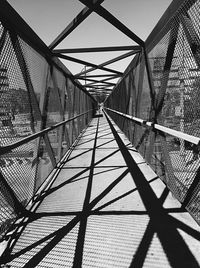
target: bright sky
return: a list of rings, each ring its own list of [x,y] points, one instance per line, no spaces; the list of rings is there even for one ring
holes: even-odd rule
[[[7,0],[13,7],[23,18],[48,46],[57,36],[76,16],[85,6],[77,0]],[[171,2],[171,0],[105,0],[102,5],[142,39],[145,40],[153,29],[160,18]],[[96,14],[93,13],[60,44],[55,48],[69,48],[109,46],[134,45],[133,41]],[[99,64],[112,58],[127,52],[112,52],[97,53],[68,54],[71,56],[79,58],[97,64]],[[124,71],[133,57],[128,58],[108,66],[109,67],[120,71]],[[63,61],[70,71],[74,74],[79,73],[84,66],[67,61]]]

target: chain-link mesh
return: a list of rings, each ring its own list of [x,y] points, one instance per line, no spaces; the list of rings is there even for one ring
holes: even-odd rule
[[[0,133],[0,147],[7,146],[40,131],[45,128],[50,127],[60,122],[86,112],[92,107],[92,99],[73,84],[66,76],[65,71],[57,68],[53,58],[48,62],[43,50],[40,54],[40,48],[31,47],[30,42],[26,42],[22,35],[18,35],[3,19],[0,23]],[[58,162],[93,116],[91,112],[89,112],[82,117],[55,129],[42,136],[20,146],[5,154],[0,153],[0,239],[8,229],[15,219],[19,212],[20,208],[25,207]]]
[[[200,1],[187,0],[182,2],[171,19],[167,21],[167,25],[162,25],[160,32],[157,32],[149,45],[150,48],[146,48],[148,52],[148,65],[143,54],[140,55],[140,60],[130,64],[132,68],[128,69],[128,73],[120,82],[106,101],[105,106],[124,113],[134,115],[142,119],[151,121],[172,129],[198,137],[200,137],[200,133],[199,129],[200,123],[200,94],[199,90],[200,86],[200,32],[199,28],[200,22]],[[199,146],[179,138],[144,127],[132,123],[132,127],[129,123],[124,123],[124,118],[108,110],[111,117],[126,134],[134,145],[145,158],[173,193],[179,201],[183,203],[195,219],[200,223],[200,215],[198,207],[200,207],[198,178],[200,161],[199,156]],[[150,72],[151,88],[149,84],[146,67]],[[134,82],[127,87],[128,76]],[[130,95],[135,97],[136,103],[130,100]],[[127,130],[131,127],[134,131]]]

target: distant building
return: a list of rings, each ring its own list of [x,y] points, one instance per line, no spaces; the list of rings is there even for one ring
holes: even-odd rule
[[[8,79],[7,68],[2,66],[0,68],[0,121],[3,127],[4,126],[10,126],[11,122],[10,108],[9,95],[9,81]]]

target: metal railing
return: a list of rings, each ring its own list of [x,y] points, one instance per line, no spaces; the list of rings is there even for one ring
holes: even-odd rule
[[[184,133],[180,131],[175,130],[167,127],[161,126],[163,125],[156,124],[152,122],[141,119],[127,114],[125,114],[109,108],[105,108],[105,109],[121,116],[139,125],[141,125],[148,128],[151,128],[151,131],[159,131],[163,133],[164,134],[168,134],[182,140],[187,141],[191,143],[199,146],[200,144],[200,138],[199,138],[195,136]]]
[[[92,111],[93,110],[90,110],[86,112],[82,114],[81,114],[69,119],[63,121],[54,125],[44,129],[34,134],[32,134],[29,136],[19,140],[20,141],[15,142],[5,146],[0,147],[0,155],[7,154],[5,153],[9,153],[14,149],[15,149],[20,146],[24,145],[29,142],[34,140],[39,137],[42,137],[49,132],[61,126],[63,126],[68,123]]]
[[[200,60],[199,56],[200,38],[199,26],[200,24],[199,14],[200,10],[200,0],[173,1],[145,42],[144,49],[135,57],[126,70],[123,76],[106,100],[104,104],[107,112],[115,122],[127,136],[172,192],[173,194],[190,213],[200,225],[200,194],[199,196],[200,188],[199,178],[200,172],[200,148],[199,144],[200,136],[200,97]]]

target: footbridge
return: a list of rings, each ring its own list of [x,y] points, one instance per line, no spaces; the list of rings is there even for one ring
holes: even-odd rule
[[[0,0],[0,202],[0,267],[30,268],[81,267],[136,267],[157,268],[168,267],[177,268],[200,267],[200,107],[200,0],[173,0],[145,42],[107,9],[102,0],[78,0],[85,6],[48,47],[6,0]],[[100,47],[60,48],[59,44],[74,31],[94,12],[131,40],[132,45]],[[77,57],[72,57],[71,54],[92,53],[106,53],[111,54],[111,59],[95,64]],[[131,61],[125,70],[119,70],[112,65],[131,56]],[[81,72],[72,75],[70,68],[72,61],[84,67]],[[120,52],[118,56],[112,58],[113,52]]]

